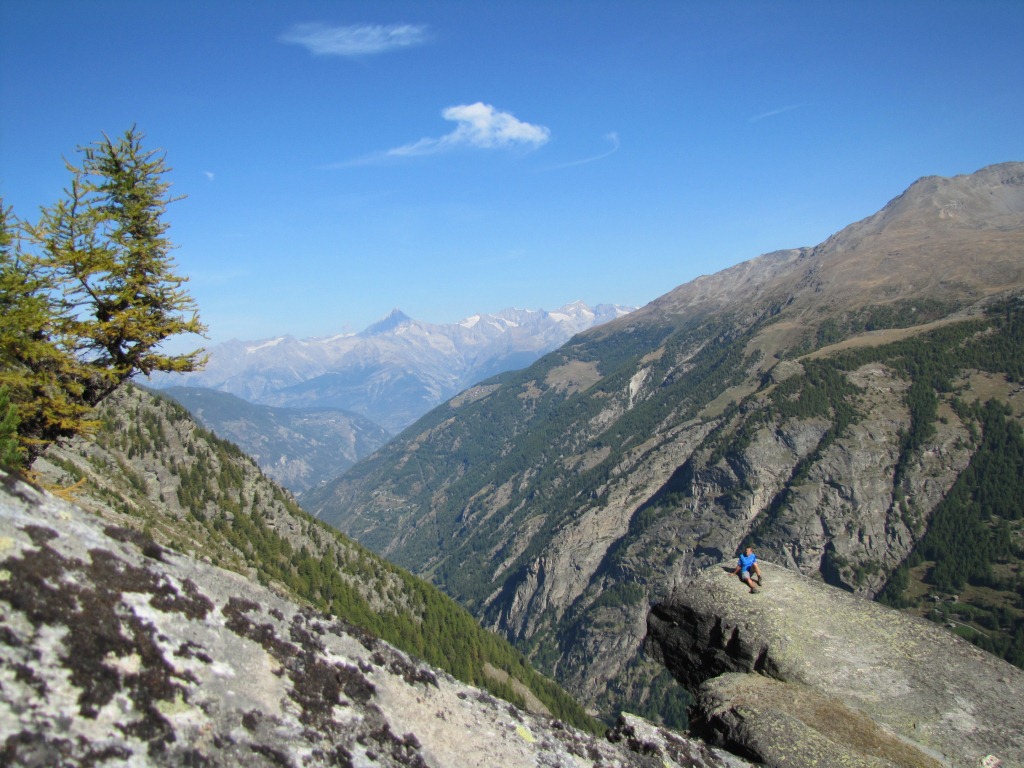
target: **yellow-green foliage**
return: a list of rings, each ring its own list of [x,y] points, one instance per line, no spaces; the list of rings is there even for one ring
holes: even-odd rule
[[[17,433],[18,421],[16,407],[10,402],[7,387],[0,387],[0,467],[11,469],[17,469],[22,466],[24,459],[23,453],[18,442]]]
[[[42,210],[38,223],[19,222],[0,200],[0,313],[5,317],[0,335],[0,385],[6,385],[17,411],[22,448],[30,462],[52,441],[88,431],[92,426],[85,413],[136,372],[193,370],[199,362],[199,351],[181,355],[164,355],[158,347],[168,337],[184,333],[204,333],[193,300],[182,288],[187,279],[176,274],[162,217],[170,201],[164,158],[141,147],[143,135],[132,126],[117,142],[107,137],[80,149],[82,165],[65,164],[72,178],[62,200]]]

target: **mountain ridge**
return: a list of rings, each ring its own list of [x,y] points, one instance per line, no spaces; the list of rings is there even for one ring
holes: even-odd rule
[[[411,318],[399,309],[395,308],[385,317],[373,323],[358,334],[356,335],[369,337],[389,332],[395,330],[403,325],[413,322]]]
[[[228,393],[207,388],[171,386],[158,391],[184,405],[200,423],[222,438],[234,443],[255,460],[268,476],[298,497],[318,483],[341,474],[357,461],[385,443],[391,437],[385,430],[364,417],[344,410],[324,407],[300,408],[281,408],[251,403]]]
[[[679,287],[629,315],[580,334],[526,369],[500,375],[427,414],[404,433],[307,500],[316,515],[434,582],[524,649],[532,659],[597,711],[664,712],[678,702],[637,650],[644,633],[645,608],[698,568],[727,559],[745,539],[759,542],[772,559],[869,598],[880,593],[899,565],[922,553],[931,514],[968,466],[987,452],[983,432],[1019,422],[1024,414],[1018,359],[1024,359],[1019,319],[1024,288],[1024,164],[1007,162],[969,176],[918,182],[875,214],[848,226],[816,247],[776,251]],[[1022,573],[1012,552],[992,566],[991,582],[1005,595]],[[1024,605],[1010,610],[1008,643],[1024,631]],[[1018,531],[1021,521],[1004,515],[993,530]],[[993,397],[1008,410],[989,413],[982,405]],[[917,599],[928,592],[927,582],[913,575]],[[841,351],[841,342],[858,337],[862,348]],[[991,623],[993,606],[974,606]]]
[[[948,178],[933,176],[920,179],[874,214],[848,225],[816,246],[770,252],[709,275],[701,276],[659,297],[618,324],[638,323],[661,314],[686,318],[743,302],[788,301],[824,291],[849,296],[851,285],[869,293],[867,298],[861,296],[856,303],[892,301],[967,287],[976,298],[1009,283],[1020,283],[1024,269],[1017,251],[1012,250],[1019,242],[1015,233],[1024,207],[1024,195],[1021,191],[1024,163],[1012,162],[989,166],[973,174]],[[940,239],[954,247],[969,247],[967,256],[984,247],[985,273],[951,260],[939,263],[956,268],[938,275],[933,269],[937,264],[921,257],[921,248]],[[899,269],[897,274],[908,272],[908,266],[925,272],[929,279],[923,286],[907,282],[880,287],[889,273],[883,270]],[[842,268],[844,259],[871,250],[870,264],[860,263],[857,273]],[[964,235],[980,231],[988,232],[982,241],[964,239]],[[983,221],[973,215],[980,211]]]

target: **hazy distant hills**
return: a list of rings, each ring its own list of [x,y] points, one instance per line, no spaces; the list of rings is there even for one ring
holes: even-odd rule
[[[390,436],[385,430],[365,417],[339,409],[325,408],[281,408],[251,403],[228,393],[200,387],[168,387],[162,391],[187,408],[194,418],[221,438],[233,442],[252,458],[271,479],[299,496],[317,483],[340,475],[359,459],[367,456],[386,442]]]
[[[437,408],[341,478],[306,497],[307,508],[387,557],[431,579],[508,637],[598,712],[626,709],[661,716],[684,708],[673,683],[640,652],[649,605],[708,565],[730,559],[744,540],[754,542],[765,559],[869,598],[884,593],[889,603],[931,617],[947,617],[972,640],[1016,663],[1024,663],[1024,433],[1024,163],[1005,163],[966,176],[922,178],[878,212],[813,247],[771,253],[684,285],[627,316],[585,332],[523,370],[510,372],[470,389]]]
[[[476,315],[453,324],[430,324],[411,319],[398,310],[359,333],[301,340],[288,336],[259,341],[232,341],[209,348],[210,359],[204,370],[189,375],[156,375],[150,383],[156,387],[179,386],[204,387],[230,393],[254,403],[293,408],[336,408],[362,415],[395,434],[432,408],[471,385],[496,374],[526,366],[580,332],[627,314],[632,308],[615,305],[599,305],[592,308],[580,301],[553,311],[507,309],[495,314]]]

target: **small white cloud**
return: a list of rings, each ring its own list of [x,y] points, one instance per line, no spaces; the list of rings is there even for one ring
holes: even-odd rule
[[[442,111],[443,118],[457,123],[457,127],[450,133],[439,138],[427,138],[387,151],[387,156],[404,156],[428,154],[463,146],[487,149],[505,149],[517,146],[539,147],[549,140],[550,132],[548,128],[520,121],[510,113],[497,111],[493,106],[479,102],[472,104],[449,107]]]
[[[214,181],[215,175],[212,171],[203,171],[203,173],[210,182]]]
[[[319,23],[296,24],[280,38],[283,42],[301,45],[317,55],[359,56],[381,53],[396,49],[410,47],[422,44],[428,39],[426,26],[409,24],[393,25],[371,25],[331,26]]]

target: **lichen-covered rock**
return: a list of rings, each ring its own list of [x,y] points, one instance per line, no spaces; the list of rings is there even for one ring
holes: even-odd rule
[[[586,735],[557,721],[530,715],[425,665],[340,620],[304,610],[239,575],[207,565],[161,547],[140,532],[109,525],[97,517],[0,472],[0,766],[416,766],[455,767],[531,766],[657,768],[664,766],[740,766],[722,753],[661,731],[660,740],[673,746],[656,754]]]
[[[748,761],[715,748],[666,729],[657,727],[641,718],[622,712],[615,726],[607,735],[612,742],[622,744],[634,752],[663,759],[666,765],[675,764],[695,767],[717,765],[722,765],[728,768],[753,768]]]
[[[702,571],[668,600],[652,608],[649,618],[647,646],[688,688],[698,692],[698,718],[716,739],[766,764],[781,766],[848,765],[953,766],[1024,766],[1024,672],[928,622],[863,599],[788,570],[768,565],[762,592],[753,595],[725,568],[717,565]]]

